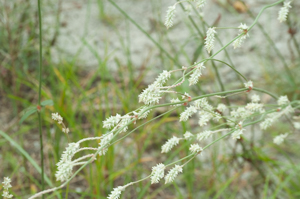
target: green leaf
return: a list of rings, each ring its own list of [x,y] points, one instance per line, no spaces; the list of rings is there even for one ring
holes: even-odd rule
[[[53,100],[46,100],[42,102],[41,101],[41,106],[44,107],[48,105],[51,106],[53,106],[54,102],[53,104]]]
[[[25,113],[22,117],[19,123],[20,124],[22,124],[24,120],[32,114],[36,112],[37,110],[35,106],[34,108],[26,112]]]

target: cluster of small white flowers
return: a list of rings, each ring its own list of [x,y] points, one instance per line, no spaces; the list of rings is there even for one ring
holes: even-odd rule
[[[164,177],[164,175],[165,165],[161,163],[157,165],[153,167],[152,166],[151,180],[151,184],[157,183],[161,180],[160,179]]]
[[[240,139],[240,136],[244,133],[242,132],[246,130],[244,129],[243,128],[243,123],[241,120],[238,124],[238,125],[235,126],[235,130],[234,131],[231,135],[232,139],[235,140]]]
[[[184,134],[184,138],[187,140],[189,140],[194,137],[194,135],[188,131]]]
[[[101,140],[99,144],[99,148],[103,148],[102,149],[99,153],[100,157],[102,155],[105,155],[108,150],[107,146],[110,142],[112,139],[114,135],[112,132],[110,132],[108,133],[103,135]]]
[[[14,196],[10,194],[8,190],[8,189],[12,187],[10,183],[11,183],[11,179],[8,177],[4,177],[4,181],[2,182],[4,190],[2,196],[5,198],[11,198]]]
[[[213,132],[208,130],[206,131],[205,131],[201,133],[197,134],[197,140],[200,141],[204,139],[206,139],[212,136]]]
[[[247,37],[249,37],[249,34],[247,33],[241,36],[236,40],[233,42],[233,45],[234,49],[240,47],[241,47],[242,44]],[[248,26],[246,24],[242,24],[241,22],[241,25],[237,28],[240,28],[240,34],[243,33],[244,33],[244,31],[248,29]]]
[[[192,153],[198,153],[203,151],[203,148],[198,145],[200,144],[192,144],[189,149]]]
[[[279,112],[273,113],[268,115],[268,117],[261,123],[260,124],[261,129],[264,130],[271,126],[274,122],[278,120],[278,118],[282,116],[283,115],[287,115],[294,112],[294,110],[292,106],[291,107],[290,102],[287,97],[288,96],[280,96],[277,102],[278,105],[281,106],[286,106]]]
[[[197,110],[195,106],[191,106],[189,107],[185,110],[185,111],[180,114],[180,121],[187,121],[189,117],[190,117],[197,112]]]
[[[300,130],[300,122],[293,122],[294,128]]]
[[[262,113],[266,110],[263,109],[263,104],[256,103],[250,102],[252,103],[248,103],[245,108],[249,110],[254,112],[258,112]]]
[[[162,149],[161,153],[165,153],[169,152],[172,148],[178,144],[180,139],[175,136],[174,136],[166,142],[162,147]]]
[[[173,25],[173,20],[175,15],[176,9],[176,5],[172,5],[174,6],[170,6],[167,11],[166,20],[165,18],[165,23],[164,25],[168,28],[172,27]]]
[[[244,83],[245,87],[251,89],[253,88],[253,82],[251,81],[246,82],[248,83]]]
[[[270,116],[274,114],[270,114],[268,115],[269,117],[265,119],[261,124],[260,122],[260,128],[263,130],[265,130],[273,124],[277,119],[276,117]]]
[[[253,114],[253,112],[249,110],[244,108],[245,107],[240,107],[236,110],[232,110],[230,114],[231,114],[232,117],[236,119],[243,120],[247,118],[248,117]]]
[[[240,139],[240,136],[244,133],[242,132],[246,130],[244,129],[237,128],[231,135],[232,139],[235,140]]]
[[[217,109],[219,111],[223,113],[227,110],[227,109],[226,105],[222,104],[218,104]]]
[[[58,124],[61,124],[63,126],[62,131],[67,134],[70,132],[69,128],[67,128],[63,122],[63,118],[57,113],[52,113],[52,118],[53,120],[58,122]]]
[[[123,131],[123,133],[127,131],[128,129],[128,125],[127,125],[130,121],[131,120],[129,115],[125,115],[122,119],[119,126],[121,128],[122,126],[122,129],[120,133],[122,133]]]
[[[202,74],[202,69],[203,69],[206,67],[202,64],[204,63],[199,63],[199,64],[195,66],[195,70],[194,71],[191,75],[189,79],[189,86],[193,85],[197,83]]]
[[[181,174],[182,172],[182,166],[176,165],[175,164],[174,168],[171,169],[165,177],[165,184],[169,183],[174,181],[174,180],[180,172]]]
[[[181,101],[177,98],[175,99],[171,99],[171,101],[170,99],[171,103],[176,103]],[[171,105],[174,106],[181,106],[181,104],[177,104],[175,105]]]
[[[210,113],[205,111],[199,111],[199,115],[200,115],[198,123],[200,127],[207,125],[210,120],[214,117],[213,114]]]
[[[205,6],[206,2],[206,0],[198,0],[196,6],[198,8],[203,8]]]
[[[122,186],[118,186],[118,187],[113,189],[113,190],[108,197],[108,199],[119,199],[120,196],[122,191],[123,191],[126,189]]]
[[[161,88],[165,82],[170,78],[171,74],[169,71],[165,71],[165,69],[156,79],[154,83],[148,86],[148,88],[144,89],[142,93],[139,96],[139,102],[142,102],[147,105],[152,105],[158,103],[161,98],[160,86]]]
[[[146,106],[143,106],[145,107],[142,107],[138,113],[136,113],[134,112],[135,115],[139,115],[138,119],[145,119],[151,111],[152,110],[149,110],[145,112],[144,111],[148,108],[150,107]],[[140,115],[143,111],[144,113],[141,115]]]
[[[194,106],[198,108],[199,109],[211,110],[214,108],[208,103],[207,98],[201,98],[201,99],[194,101]]]
[[[207,31],[205,41],[205,47],[209,54],[211,51],[214,47],[215,33],[218,33],[215,31],[215,27],[211,27],[213,28],[209,28]]]
[[[56,165],[57,165],[58,169],[55,175],[57,180],[62,182],[67,180],[72,174],[73,165],[72,158],[79,148],[79,144],[77,143],[69,143],[68,147],[66,149],[63,153],[60,160]]]
[[[291,1],[286,1],[283,6],[280,10],[278,14],[278,21],[279,19],[280,23],[286,21],[288,13],[289,13],[289,8],[293,7],[289,4],[291,4]]]
[[[182,97],[182,99],[184,99],[191,98],[191,97],[186,91]]]
[[[57,113],[52,113],[52,118],[53,120],[58,122],[58,124],[62,124],[63,120],[63,118]]]
[[[212,110],[215,108],[208,103],[207,98],[203,98],[198,100],[197,99],[194,103],[194,106],[199,109],[200,109],[199,114],[200,115],[198,123],[201,126],[207,125],[209,121],[213,118],[214,121],[217,122],[223,117],[219,114],[221,113],[215,112]]]
[[[103,122],[103,128],[105,128],[109,129],[113,127],[117,124],[119,123],[122,118],[122,116],[118,114],[115,115],[117,116],[111,116],[104,121]]]
[[[257,95],[255,94],[251,96],[251,101],[254,103],[258,103],[260,101],[260,97]]]
[[[67,134],[70,132],[69,128],[62,128],[62,131]]]
[[[278,145],[280,145],[285,139],[288,135],[288,133],[284,133],[286,134],[283,134],[276,136],[273,140],[274,143]]]
[[[287,97],[288,96],[281,96],[279,97],[277,102],[279,106],[286,105],[288,105],[290,102]]]

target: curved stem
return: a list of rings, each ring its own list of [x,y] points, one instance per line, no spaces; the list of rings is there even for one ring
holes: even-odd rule
[[[41,8],[41,4],[40,0],[38,0],[38,6],[39,24],[39,83],[38,102],[38,107],[42,108],[41,107],[41,100],[42,74],[42,25]],[[42,192],[44,189],[44,162],[43,145],[42,126],[41,111],[39,108],[37,112],[38,113],[39,127],[40,146],[41,164],[41,180]],[[44,199],[44,196],[41,197]]]

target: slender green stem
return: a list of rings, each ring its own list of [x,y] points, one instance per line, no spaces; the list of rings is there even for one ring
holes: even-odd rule
[[[69,185],[70,184],[67,184],[65,196],[65,199],[68,199]]]
[[[228,66],[233,70],[239,75],[247,82],[248,82],[248,79],[244,76],[238,71],[235,69],[236,68],[232,66],[225,62],[221,60],[215,59],[206,59],[208,60],[212,60],[220,62]]]
[[[257,21],[257,25],[260,29],[268,41],[272,46],[272,48],[273,48],[275,52],[278,56],[283,64],[286,72],[287,74],[290,78],[294,86],[296,85],[295,80],[292,73],[287,64],[284,57],[279,50],[272,39],[270,37],[264,29],[262,25],[258,22]],[[251,11],[249,10],[248,12],[251,17],[254,18],[254,17]]]
[[[284,1],[286,0],[281,0],[279,1],[278,1],[272,4],[267,5],[262,8],[252,24],[248,29],[249,32],[254,26],[257,22],[264,10],[270,7],[272,7],[278,4],[283,2]]]
[[[273,97],[273,98],[277,100],[278,98],[276,95],[271,93],[271,92],[258,88],[254,87],[253,90],[268,94],[269,95]]]
[[[116,8],[128,19],[141,31],[158,47],[162,52],[166,54],[166,56],[174,62],[177,66],[181,66],[176,59],[171,56],[164,48],[149,35],[142,27],[138,24],[125,12],[113,1],[111,0],[107,0]]]
[[[44,184],[44,163],[43,144],[42,127],[41,108],[41,100],[42,74],[42,25],[41,8],[41,4],[40,0],[38,0],[38,6],[39,24],[39,87],[38,98],[38,102],[39,110],[37,111],[38,115],[39,123],[39,129],[40,143],[40,147],[41,165],[41,181],[42,191],[45,189]],[[44,199],[44,195],[41,197]]]

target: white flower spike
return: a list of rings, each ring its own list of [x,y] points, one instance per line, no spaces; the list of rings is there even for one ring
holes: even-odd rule
[[[285,139],[288,135],[288,133],[284,133],[286,134],[283,134],[276,136],[273,140],[274,143],[278,145],[280,145]]]
[[[176,5],[172,5],[174,6],[171,6],[168,8],[166,17],[165,21],[165,25],[167,28],[167,29],[173,26],[173,20],[175,15],[176,9]]]
[[[181,174],[182,172],[182,166],[176,165],[175,166],[175,167],[171,169],[165,177],[165,184],[169,183],[174,181],[174,180],[180,172]]]
[[[215,27],[211,27],[213,28],[209,28],[207,31],[205,41],[206,39],[205,43],[205,47],[209,54],[211,51],[211,49],[212,51],[214,47],[215,33],[218,33],[215,31]]]
[[[240,29],[239,31],[241,35],[241,33],[245,34],[241,36],[233,42],[233,45],[234,49],[241,47],[244,41],[248,36],[249,38],[248,30],[248,26],[246,24],[242,24],[237,28],[241,28]]]
[[[157,183],[161,180],[160,179],[164,177],[164,173],[165,165],[161,163],[157,165],[153,167],[152,166],[151,180],[151,184]]]
[[[286,21],[288,13],[289,13],[289,8],[293,7],[289,4],[291,4],[291,1],[287,1],[283,3],[285,4],[284,5],[280,10],[278,14],[278,19],[280,22],[281,23],[285,21]]]

